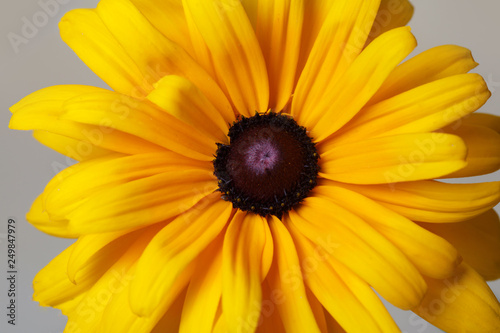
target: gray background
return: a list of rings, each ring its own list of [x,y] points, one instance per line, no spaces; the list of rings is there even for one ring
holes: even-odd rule
[[[6,38],[10,32],[22,35],[23,18],[33,21],[33,17],[43,10],[37,0],[20,0],[12,1],[2,0],[0,15],[0,111],[0,170],[1,174],[0,225],[0,332],[30,332],[55,333],[63,331],[66,319],[58,310],[40,307],[31,300],[31,282],[36,272],[73,241],[48,236],[38,231],[26,222],[24,215],[37,195],[41,192],[46,184],[55,174],[54,166],[68,164],[64,157],[37,143],[28,132],[10,131],[7,127],[10,116],[9,107],[27,94],[44,87],[60,84],[83,84],[106,87],[104,83],[90,71],[60,39],[57,27],[60,17],[71,8],[94,7],[98,0],[62,0],[53,17],[49,17],[28,40],[27,44],[20,45],[17,53]],[[466,0],[415,0],[416,12],[410,25],[419,42],[416,53],[437,45],[456,44],[470,48],[480,65],[475,71],[481,74],[487,81],[493,96],[481,111],[500,115],[500,2],[493,0],[470,1]],[[18,279],[17,284],[17,326],[7,325],[6,308],[8,299],[6,277],[7,266],[6,241],[5,236],[8,217],[16,218]],[[429,325],[411,318],[411,313],[398,310],[388,305],[403,331],[408,333],[441,332]],[[500,281],[490,283],[496,295],[500,297]],[[478,178],[474,180],[499,180],[498,173]]]

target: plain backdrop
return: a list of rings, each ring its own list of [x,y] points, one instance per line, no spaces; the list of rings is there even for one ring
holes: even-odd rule
[[[28,132],[12,131],[7,128],[10,116],[9,107],[26,95],[38,89],[57,84],[83,84],[106,87],[104,83],[88,69],[60,39],[57,24],[63,14],[73,8],[95,7],[97,0],[58,0],[60,5],[47,16],[40,14],[43,10],[38,0],[22,0],[10,1],[2,0],[0,14],[0,151],[1,161],[0,236],[0,332],[36,333],[54,333],[63,332],[66,319],[58,310],[40,307],[32,299],[32,279],[39,270],[73,241],[51,237],[38,231],[25,221],[25,215],[34,199],[54,175],[61,165],[70,165],[65,157],[37,143]],[[410,25],[419,43],[416,53],[441,44],[457,44],[471,49],[476,60],[481,65],[474,71],[481,74],[487,81],[493,96],[481,111],[500,115],[500,2],[493,0],[470,1],[466,0],[415,0],[416,11]],[[6,307],[8,302],[6,276],[7,266],[7,245],[5,237],[8,217],[15,217],[17,234],[17,315],[16,326],[7,325]],[[411,312],[401,311],[388,305],[402,330],[407,333],[439,332],[441,331],[411,316]],[[33,22],[34,18],[40,27],[26,39],[26,43],[13,48],[7,36],[14,34],[22,35],[22,28],[26,20]],[[490,283],[496,295],[500,297],[500,281]],[[499,180],[499,172],[475,180]]]

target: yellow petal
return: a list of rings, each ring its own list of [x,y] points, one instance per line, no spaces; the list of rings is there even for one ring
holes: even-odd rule
[[[294,222],[290,229],[301,259],[303,273],[306,283],[315,296],[347,332],[398,332],[397,327],[380,300],[367,283],[337,261],[323,252],[302,234]]]
[[[62,85],[44,88],[29,95],[10,108],[13,113],[9,126],[13,129],[28,130],[41,130],[75,139],[79,142],[76,146],[76,150],[71,147],[64,147],[63,154],[74,156],[79,160],[87,159],[101,149],[105,149],[128,154],[158,151],[165,149],[153,143],[117,130],[110,119],[104,118],[92,125],[82,124],[60,118],[65,111],[65,103],[69,100],[88,94],[114,94],[104,89],[95,87],[76,85]],[[113,110],[123,116],[124,110],[119,108],[117,99]],[[47,142],[61,150],[62,143],[53,143]],[[43,137],[49,140],[51,138]]]
[[[472,57],[470,50],[456,45],[445,45],[432,48],[419,54],[396,67],[370,101],[369,104],[373,104],[425,84],[444,78],[455,75],[467,73],[478,65]]]
[[[213,333],[225,333],[229,332],[226,327],[226,321],[223,313],[220,313],[216,322],[213,329]]]
[[[268,277],[270,285],[274,295],[278,295],[275,303],[283,322],[286,332],[298,333],[305,332],[321,332],[316,321],[310,305],[307,299],[304,283],[300,269],[300,264],[293,241],[287,229],[279,219],[273,217],[270,221],[270,226],[274,242],[274,251],[275,263]]]
[[[127,133],[168,149],[193,158],[211,161],[216,148],[215,143],[195,128],[177,119],[146,100],[142,101],[131,97],[112,92],[104,91],[97,93],[87,94],[73,98],[64,103],[64,112],[59,119],[72,121],[78,123],[94,125],[98,126],[104,122],[109,123],[116,130]],[[183,138],[182,142],[179,138]]]
[[[283,109],[289,101],[291,97],[295,82],[296,72],[300,49],[302,26],[304,15],[304,0],[278,0],[274,1],[259,1],[256,26],[255,30],[266,63],[269,80],[270,98],[269,107],[277,112]]]
[[[467,118],[462,120],[465,123],[471,125],[485,126],[499,133],[500,133],[500,116],[495,116],[497,115],[478,113],[477,112],[472,114],[468,117]]]
[[[408,0],[381,0],[377,15],[373,23],[367,42],[367,44],[380,35],[389,30],[406,25],[412,17],[414,12],[414,7]]]
[[[450,277],[461,260],[455,248],[449,243],[442,238],[435,235],[420,227],[413,222],[396,213],[357,193],[346,189],[339,185],[329,183],[324,186],[319,186],[314,189],[314,193],[328,198],[340,206],[348,210],[363,219],[400,249],[422,274],[431,277],[441,279]],[[363,210],[358,208],[363,206]]]
[[[151,23],[158,30],[168,39],[181,46],[184,50],[190,54],[192,54],[192,46],[182,3],[182,0],[168,0],[164,1],[144,0],[130,0],[138,9]]]
[[[276,302],[280,299],[276,297],[277,293],[266,281],[262,285],[262,300],[261,315],[255,333],[267,333],[271,332],[282,333],[287,333],[283,325],[282,318],[280,314],[276,309]]]
[[[58,305],[57,308],[60,309],[62,314],[69,317],[73,314],[76,309],[81,303],[81,302],[86,296],[88,292],[86,291],[81,293],[74,298]],[[71,331],[72,327],[65,326],[65,330]]]
[[[331,333],[346,333],[346,332],[334,318],[330,315],[326,309],[324,309],[325,319],[327,324],[327,328],[326,332]]]
[[[75,243],[67,264],[67,273],[68,277],[73,283],[77,283],[81,279],[76,275],[88,266],[95,266],[100,264],[100,262],[105,261],[112,262],[114,258],[122,254],[129,246],[132,242],[140,236],[141,231],[137,232],[122,231],[109,233],[81,236]]]
[[[216,182],[207,166],[193,164],[189,159],[179,158],[173,153],[135,155],[119,158],[107,158],[80,163],[64,170],[49,183],[44,192],[42,207],[48,214],[51,221],[51,228],[60,229],[60,233],[79,234],[124,230],[130,228],[156,223],[178,215],[191,207],[200,199],[217,188]]]
[[[462,138],[467,146],[468,152],[466,160],[468,166],[447,176],[447,178],[451,178],[466,177],[482,175],[497,171],[500,167],[500,133],[496,131],[488,126],[475,125],[469,124],[467,118],[462,122],[458,122],[443,129],[444,132],[456,135]]]
[[[217,74],[222,80],[236,109],[243,115],[251,116],[256,112],[264,112],[268,110],[269,96],[269,86],[265,62],[252,26],[240,2],[232,0],[184,0],[185,9],[192,17],[198,30],[211,53]]]
[[[100,191],[138,180],[164,173],[193,169],[210,171],[211,167],[209,163],[202,163],[184,157],[172,152],[140,154],[130,156],[118,157],[111,157],[87,162],[72,166],[67,170],[53,179],[48,185],[44,192],[45,207],[51,216],[65,216],[84,202]]]
[[[191,210],[181,215],[169,224],[151,241],[138,263],[136,277],[132,285],[130,299],[133,312],[140,316],[148,316],[158,307],[162,307],[165,297],[169,292],[178,277],[185,269],[215,238],[227,223],[232,210],[230,204],[220,199],[220,195],[216,193],[207,197]]]
[[[223,114],[231,112],[231,106],[218,85],[204,69],[179,46],[166,38],[146,20],[144,16],[128,1],[116,0],[101,0],[96,10],[108,29],[145,73],[145,79],[153,84],[166,75],[177,75],[185,77],[198,87],[212,104]]]
[[[341,76],[329,77],[328,85],[320,91],[311,90],[310,105],[300,110],[300,114],[305,113],[309,116],[305,119],[299,116],[299,123],[309,129],[315,141],[321,141],[336,131],[356,115],[377,90],[391,72],[416,46],[416,42],[408,27],[404,27],[389,31],[375,40],[358,56]]]
[[[383,185],[367,186],[343,185],[376,201],[394,211],[412,220],[417,221],[440,223],[457,222],[465,221],[491,209],[500,201],[500,182],[496,182],[472,184],[450,184],[432,181],[422,181]]]
[[[491,95],[482,77],[477,74],[462,74],[434,81],[405,92],[365,108],[355,119],[342,129],[342,134],[334,139],[337,144],[354,141],[369,137],[387,136],[410,133],[420,133],[434,131],[452,123],[461,118],[475,111],[483,105]]]
[[[83,161],[103,157],[114,153],[113,151],[92,145],[90,142],[78,140],[69,137],[56,134],[42,130],[33,130],[33,137],[38,141],[44,145],[76,161]],[[52,165],[54,171],[59,171],[73,163],[73,161],[67,161],[66,165],[53,162]]]
[[[183,4],[184,8],[184,12],[187,22],[191,41],[193,46],[194,52],[193,57],[197,63],[205,69],[218,83],[220,89],[224,92],[225,96],[230,96],[227,89],[223,82],[224,82],[219,73],[216,71],[214,63],[212,54],[211,54],[207,44],[204,39],[197,26],[195,19],[190,11],[186,9],[185,5]]]
[[[93,196],[67,215],[69,222],[68,228],[70,232],[75,232],[83,234],[121,230],[160,222],[182,213],[208,194],[213,192],[216,188],[216,183],[209,172],[192,171],[169,172],[134,181],[104,190]]]
[[[173,303],[154,327],[154,328],[149,331],[145,331],[143,332],[152,333],[177,332],[179,332],[179,328],[181,323],[181,315],[183,310],[185,295],[185,290],[177,298],[174,303]]]
[[[316,298],[311,290],[306,286],[306,291],[307,299],[316,320],[316,322],[321,332],[327,332],[327,321],[324,308],[320,301]]]
[[[336,1],[324,0],[308,0],[304,2],[304,18],[302,36],[300,55],[298,65],[297,74],[301,73],[309,57],[314,44],[322,27],[330,12],[330,9],[335,2]]]
[[[223,290],[222,297],[222,307],[228,332],[240,332],[247,331],[252,332],[256,329],[260,316],[262,297],[261,283],[263,280],[262,261],[269,243],[272,244],[272,237],[266,220],[258,215],[248,214],[238,211],[229,225],[224,240],[223,252],[222,275]]]
[[[66,326],[65,332],[90,332],[95,330],[99,324],[105,309],[110,301],[117,294],[121,293],[130,283],[133,278],[131,269],[146,246],[159,229],[157,226],[153,226],[140,235],[135,241],[131,242],[124,248],[123,255],[116,262],[112,261],[106,262],[109,268],[85,294],[80,301],[68,315],[68,322]]]
[[[173,75],[167,75],[158,82],[155,89],[146,97],[151,101],[157,105],[169,114],[189,125],[199,130],[214,141],[227,143],[228,140],[226,135],[229,129],[228,124],[233,122],[235,118],[233,113],[227,114],[223,117],[198,89],[191,82],[184,78]]]
[[[380,0],[363,1],[359,0],[352,1],[340,0],[333,1],[331,5],[322,4],[318,1],[312,1],[306,9],[306,16],[309,11],[315,12],[319,9],[326,10],[328,14],[325,18],[303,70],[300,75],[294,95],[291,112],[300,124],[309,128],[310,124],[305,122],[317,107],[321,99],[324,99],[326,94],[331,94],[334,86],[339,89],[337,82],[361,51],[363,47],[368,33],[375,16]],[[308,31],[308,23],[306,19],[304,35],[306,48],[308,43],[308,33],[315,33],[316,27],[312,26],[312,31]],[[317,16],[321,20],[326,13],[321,13]],[[323,109],[317,112],[324,112]]]
[[[46,210],[44,206],[44,199],[42,194],[37,197],[33,203],[29,211],[26,215],[26,220],[39,230],[50,235],[58,237],[71,238],[77,238],[79,234],[69,232],[67,229],[68,220],[58,221],[54,221],[49,215]]]
[[[57,308],[62,304],[75,298],[79,295],[88,291],[99,279],[106,271],[112,263],[96,265],[95,267],[87,267],[81,273],[81,278],[78,284],[73,284],[69,279],[67,273],[67,264],[74,245],[71,245],[57,256],[51,262],[38,272],[33,281],[33,288],[34,290],[33,299],[38,302],[42,306],[49,306]]]
[[[408,134],[362,140],[357,142],[336,146],[333,140],[324,145],[319,147],[321,157],[320,164],[321,170],[320,175],[328,179],[355,184],[379,184],[401,182],[437,178],[451,173],[462,168],[466,165],[465,160],[467,149],[463,141],[457,136],[440,133],[422,133],[420,134]]]
[[[125,286],[121,291],[115,294],[107,305],[103,312],[101,321],[96,328],[96,332],[133,332],[142,333],[159,332],[155,329],[163,326],[170,327],[174,326],[173,332],[178,331],[178,327],[182,302],[184,298],[184,292],[187,285],[193,274],[194,268],[193,261],[178,277],[168,294],[164,297],[162,306],[158,307],[147,317],[139,317],[131,309],[130,297],[133,281],[135,281],[137,272],[137,265],[134,266],[128,273],[132,281]]]
[[[371,226],[353,214],[329,200],[319,197],[309,197],[304,201],[299,209],[290,213],[290,225],[310,240],[317,248],[320,255],[334,258],[343,264],[368,283],[387,300],[393,304],[403,309],[409,309],[417,305],[425,292],[425,284],[417,269],[400,250]],[[316,297],[319,297],[315,291]]]
[[[445,280],[437,280],[427,279],[429,290],[421,305],[413,311],[428,322],[447,332],[496,332],[500,326],[500,305],[492,291],[478,273],[464,262],[458,269],[455,276]]]
[[[106,26],[94,10],[88,9],[77,9],[71,11],[64,15],[59,24],[60,33],[63,40],[80,58],[83,62],[114,90],[121,93],[138,96],[146,94],[152,88],[151,84],[146,78],[145,74],[128,53],[106,28]]]
[[[211,333],[216,321],[216,315],[222,293],[222,234],[197,258],[197,266],[189,285],[185,299],[179,333]]]
[[[485,213],[465,222],[446,224],[438,224],[420,223],[421,226],[438,235],[444,238],[456,247],[467,263],[478,272],[481,276],[487,280],[494,280],[500,278],[500,223],[498,214],[492,209]]]

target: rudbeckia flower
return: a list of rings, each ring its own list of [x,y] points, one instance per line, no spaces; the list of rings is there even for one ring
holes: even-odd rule
[[[500,305],[485,281],[500,277],[500,222],[493,208],[500,200],[500,182],[452,184],[445,179],[487,174],[500,168],[500,118],[475,112],[491,96],[483,78],[468,72],[477,65],[466,48],[450,45],[435,47],[405,61],[417,44],[407,24],[414,10],[408,1],[368,0],[277,0],[273,1],[231,0],[102,0],[96,9],[75,9],[64,16],[60,24],[62,38],[111,89],[74,85],[48,87],[31,94],[12,107],[11,129],[33,130],[36,140],[79,162],[57,174],[32,205],[26,218],[38,229],[55,236],[78,239],[37,274],[34,280],[34,299],[44,306],[56,307],[69,317],[65,332],[394,332],[400,331],[380,299],[413,312],[446,332],[496,332],[500,326]]]

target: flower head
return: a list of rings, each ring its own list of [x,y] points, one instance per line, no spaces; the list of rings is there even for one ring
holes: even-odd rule
[[[450,184],[438,179],[474,176],[500,169],[500,119],[476,112],[491,95],[480,75],[467,73],[477,65],[467,49],[451,45],[436,47],[404,61],[417,44],[407,26],[414,9],[408,2],[383,0],[287,0],[265,1],[211,0],[101,0],[96,9],[78,9],[66,14],[60,24],[62,38],[92,70],[110,86],[112,90],[76,85],[48,87],[28,96],[12,107],[11,129],[32,130],[40,142],[80,162],[59,172],[35,201],[27,217],[34,226],[51,235],[78,239],[36,275],[34,299],[44,306],[59,308],[69,317],[66,332],[391,332],[399,330],[376,293],[400,309],[411,310],[445,331],[491,332],[500,326],[500,305],[484,280],[500,278],[500,223],[493,208],[500,200],[500,183]]]

